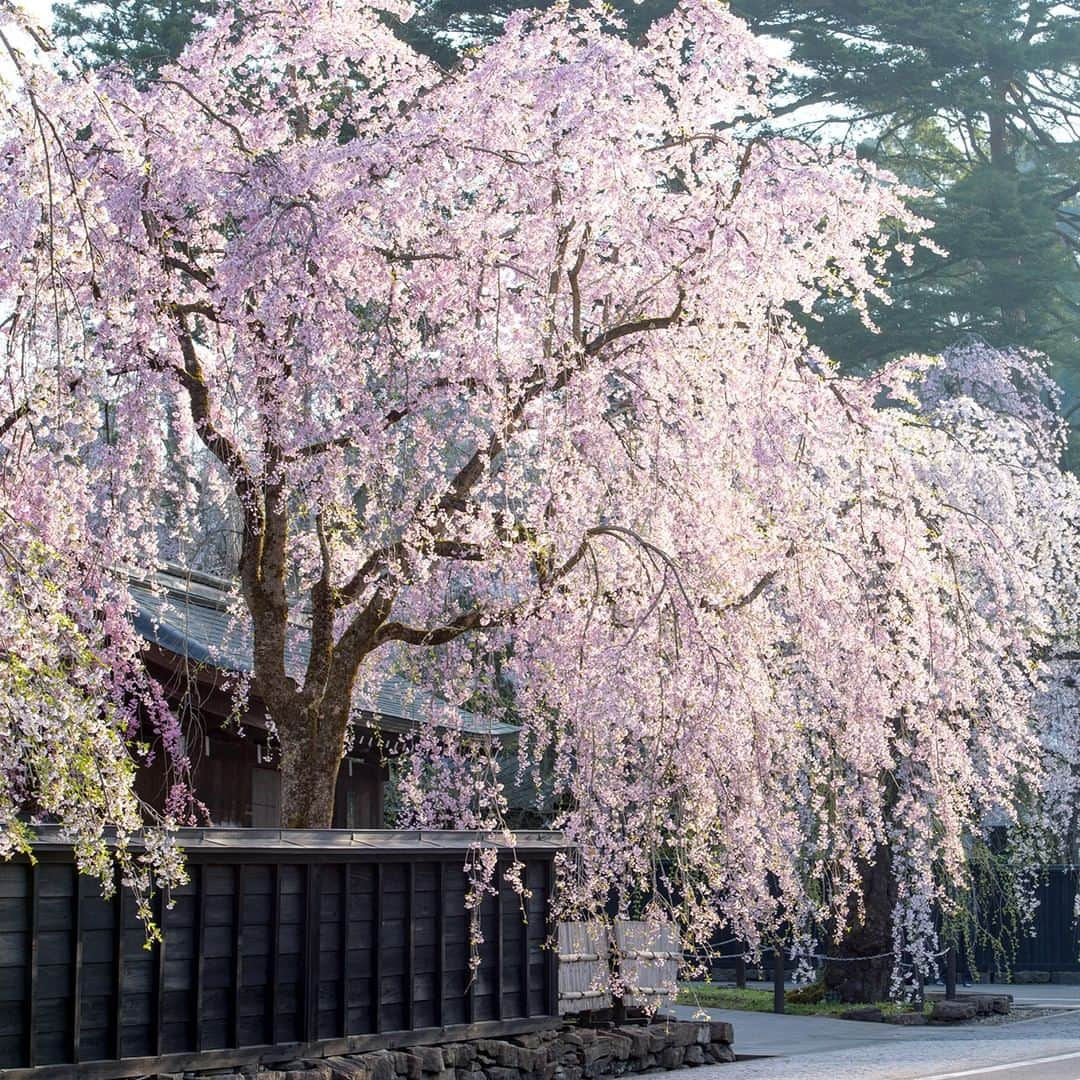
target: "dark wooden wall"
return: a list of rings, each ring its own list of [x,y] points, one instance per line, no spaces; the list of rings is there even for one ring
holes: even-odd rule
[[[1038,905],[1035,911],[1031,934],[1020,937],[1016,942],[1016,954],[1011,963],[1012,971],[1080,972],[1080,922],[1074,917],[1080,876],[1080,866],[1058,864],[1047,867],[1036,891]],[[999,938],[1011,939],[1014,919],[1009,913],[995,909],[991,906],[980,911],[981,921],[990,933]],[[975,950],[975,959],[979,970],[984,976],[995,968],[996,962],[992,949],[978,945]],[[968,957],[961,956],[961,966],[966,965]]]
[[[219,670],[203,665],[194,665],[153,645],[145,653],[148,670],[161,685],[171,708],[180,716],[192,766],[192,783],[197,798],[206,806],[212,826],[276,828],[280,826],[280,780],[266,725],[266,709],[254,695],[239,719],[235,713],[233,696]],[[384,793],[388,770],[383,759],[392,757],[398,748],[398,736],[390,729],[376,736],[371,729],[359,728],[340,769],[335,796],[334,828],[381,828],[384,823]],[[140,736],[155,750],[151,764],[140,766],[136,776],[136,791],[147,804],[161,812],[168,793],[164,747],[147,722]]]
[[[506,885],[482,903],[480,967],[470,982],[465,853],[427,852],[343,857],[340,851],[293,856],[256,851],[219,854],[188,849],[191,882],[172,891],[172,909],[156,906],[165,944],[148,949],[132,896],[124,888],[106,902],[96,880],[77,876],[71,858],[45,853],[34,866],[23,860],[0,864],[0,1079],[19,1075],[33,1065],[36,1075],[107,1077],[159,1071],[194,1067],[190,1055],[202,1051],[201,1067],[254,1060],[294,1056],[299,1046],[337,1052],[387,1044],[363,1038],[467,1025],[525,1030],[521,1020],[552,1018],[557,1012],[554,957],[545,946],[553,853],[523,855],[530,897],[524,902]]]

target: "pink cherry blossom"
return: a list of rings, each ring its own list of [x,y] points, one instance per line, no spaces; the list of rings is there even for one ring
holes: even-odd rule
[[[156,83],[140,88],[119,72],[70,77],[54,55],[5,30],[20,75],[6,88],[0,244],[6,400],[19,414],[4,433],[6,514],[40,551],[38,587],[59,590],[50,605],[11,610],[9,649],[106,649],[108,675],[79,674],[61,708],[14,679],[3,691],[10,707],[29,693],[42,745],[56,747],[79,701],[108,703],[85,736],[122,773],[120,683],[138,676],[122,598],[107,571],[203,557],[210,522],[234,523],[240,549],[237,587],[254,626],[254,684],[279,735],[287,824],[326,825],[355,695],[392,668],[459,702],[489,688],[497,665],[512,687],[522,784],[542,775],[576,854],[565,862],[564,910],[671,897],[686,941],[705,942],[722,919],[753,946],[784,922],[803,951],[858,886],[860,865],[887,843],[899,883],[894,947],[926,968],[935,949],[934,909],[956,903],[967,869],[967,841],[996,819],[1040,821],[1047,778],[1057,812],[1073,798],[1071,781],[1047,764],[1046,658],[1076,610],[1077,483],[1057,469],[1061,435],[1050,386],[1033,358],[972,344],[937,360],[907,358],[871,378],[846,377],[809,345],[797,319],[826,290],[859,306],[881,294],[890,244],[907,253],[924,224],[905,209],[903,188],[852,157],[765,134],[772,61],[721,4],[687,0],[635,47],[607,30],[597,10],[515,13],[494,45],[444,73],[395,38],[374,6],[352,0],[310,0],[267,12],[244,2],[223,11]],[[407,818],[417,825],[499,826],[508,799],[488,754],[433,714],[401,783]],[[132,809],[72,803],[62,780],[37,778],[35,794],[82,836]],[[14,775],[29,736],[18,721],[0,743]],[[310,645],[307,665],[290,664],[286,626]],[[6,823],[27,794],[14,780],[0,795]]]

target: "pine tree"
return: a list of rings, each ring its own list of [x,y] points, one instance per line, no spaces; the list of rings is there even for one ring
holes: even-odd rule
[[[152,77],[163,64],[177,57],[193,34],[198,18],[212,13],[218,6],[215,0],[107,0],[100,4],[57,4],[54,9],[54,31],[69,53],[88,66],[122,65],[129,68],[142,80]]]
[[[855,141],[862,153],[928,193],[916,202],[919,210],[937,223],[931,235],[949,253],[944,257],[920,249],[911,268],[894,263],[890,305],[873,304],[870,314],[882,331],[872,335],[840,301],[824,301],[818,314],[830,314],[813,333],[829,353],[863,368],[904,351],[941,349],[967,336],[1043,350],[1052,358],[1055,376],[1065,385],[1074,423],[1080,421],[1080,99],[1080,6],[1028,0],[803,0],[734,0],[733,6],[758,33],[786,39],[796,68],[786,81],[787,99],[776,121],[809,136]]]

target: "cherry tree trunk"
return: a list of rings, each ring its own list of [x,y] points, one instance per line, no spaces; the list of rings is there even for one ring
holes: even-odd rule
[[[896,898],[896,886],[887,849],[879,847],[873,864],[864,866],[862,871],[864,918],[857,922],[853,903],[850,913],[849,928],[839,945],[831,948],[830,953],[844,959],[826,963],[824,977],[827,990],[836,993],[842,1002],[867,1003],[888,999],[893,964],[892,951],[892,913]]]
[[[281,796],[282,800],[281,825],[285,828],[328,828],[332,826],[337,778],[340,767],[346,721],[338,716],[326,716],[315,710],[304,710],[275,719],[280,743]]]

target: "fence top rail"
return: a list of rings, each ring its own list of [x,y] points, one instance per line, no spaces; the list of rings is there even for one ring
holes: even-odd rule
[[[463,854],[478,847],[522,853],[553,853],[569,846],[562,832],[533,830],[512,833],[512,843],[505,834],[455,830],[333,829],[282,829],[203,827],[178,829],[175,834],[179,846],[189,853],[260,852],[299,855],[326,853],[336,855],[401,854],[421,856],[425,853]],[[72,851],[73,844],[58,825],[38,825],[33,828],[35,853]],[[141,847],[141,840],[137,836],[130,841],[133,847]]]

